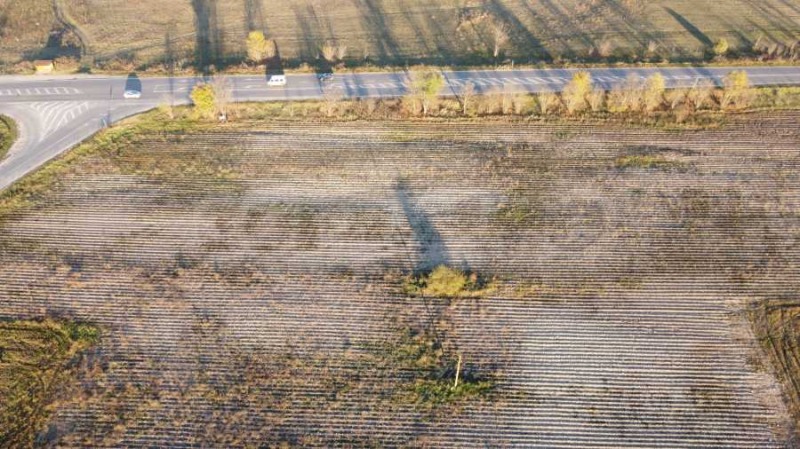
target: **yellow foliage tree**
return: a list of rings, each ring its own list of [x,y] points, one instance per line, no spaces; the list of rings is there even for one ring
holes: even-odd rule
[[[562,98],[566,108],[570,114],[582,110],[586,107],[588,94],[592,91],[593,84],[590,73],[583,71],[575,74],[571,82],[567,84],[562,94]]]
[[[214,117],[217,107],[217,102],[214,87],[209,84],[198,84],[193,89],[190,96],[194,106],[194,114],[199,118],[210,119]]]
[[[713,47],[713,51],[716,56],[724,56],[728,53],[729,49],[729,44],[727,40],[722,38],[715,42]]]
[[[272,43],[267,40],[263,32],[257,31],[251,31],[248,35],[246,43],[248,59],[254,63],[259,64],[269,57],[269,48]]]
[[[724,88],[720,100],[720,105],[724,110],[733,105],[743,108],[748,106],[753,96],[748,76],[746,72],[742,70],[730,72],[723,80],[723,84]]]
[[[643,104],[646,111],[651,112],[660,107],[664,102],[664,94],[666,86],[664,77],[659,73],[655,73],[646,80],[643,91]]]

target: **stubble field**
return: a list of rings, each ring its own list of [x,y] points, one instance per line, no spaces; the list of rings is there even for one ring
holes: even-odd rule
[[[746,116],[719,130],[668,132],[641,128],[513,122],[268,122],[231,124],[219,129],[129,136],[73,158],[44,187],[5,195],[0,240],[0,318],[64,317],[98,325],[103,334],[81,381],[82,395],[61,405],[43,439],[64,447],[280,447],[726,447],[781,447],[790,426],[777,384],[747,322],[747,309],[767,298],[795,296],[798,285],[798,113]],[[408,295],[405,276],[444,264],[477,274],[490,285],[479,297],[443,299]],[[439,401],[419,386],[461,354],[464,380],[483,380],[491,386],[478,394]]]
[[[548,0],[544,1],[506,0],[289,0],[279,4],[262,0],[182,0],[167,2],[151,0],[61,0],[56,3],[87,38],[86,44],[100,66],[116,70],[157,67],[165,60],[190,68],[194,63],[235,64],[243,60],[245,39],[249,30],[260,30],[277,41],[283,61],[290,66],[315,62],[326,41],[345,48],[348,64],[402,65],[419,63],[452,65],[492,64],[512,58],[518,63],[596,59],[633,61],[642,60],[703,61],[716,39],[727,38],[733,51],[748,54],[754,45],[787,49],[800,39],[800,7],[788,0],[748,2],[731,0]],[[0,2],[0,60],[11,66],[22,56],[52,56],[54,49],[41,51],[55,22],[49,2],[41,0],[4,1]],[[495,25],[505,25],[506,32],[497,59],[493,56]]]

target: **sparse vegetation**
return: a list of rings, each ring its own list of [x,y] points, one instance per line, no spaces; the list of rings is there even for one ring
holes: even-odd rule
[[[68,399],[77,375],[76,359],[80,354],[96,344],[100,334],[96,327],[81,323],[46,320],[42,321],[0,321],[0,400],[0,446],[11,448],[33,447],[39,433],[45,431],[47,422],[60,399]]]
[[[6,116],[0,115],[0,160],[1,162],[17,138],[17,130],[16,123],[10,118]]]
[[[438,96],[444,84],[444,79],[441,73],[437,70],[433,68],[423,68],[412,72],[410,90],[408,99],[410,104],[414,105],[414,110],[420,110],[423,116],[427,116],[438,100]]]
[[[114,127],[3,193],[0,244],[0,315],[11,318],[56,313],[91,318],[104,330],[102,376],[79,401],[60,402],[47,429],[48,445],[63,447],[230,447],[295,445],[300,447],[373,446],[454,448],[473,445],[558,446],[567,430],[579,441],[609,441],[642,445],[761,447],[778,439],[768,423],[779,420],[752,381],[764,377],[745,361],[742,342],[731,337],[731,312],[739,298],[792,295],[795,266],[792,201],[797,196],[792,149],[798,140],[797,111],[731,115],[725,129],[686,132],[622,126],[622,121],[594,125],[589,110],[568,120],[520,118],[402,120],[402,101],[341,103],[344,119],[325,117],[321,102],[231,106],[237,120],[224,126],[190,119],[192,108],[176,108],[174,121],[155,111]],[[447,278],[466,284],[454,298],[423,294],[432,266],[472,269]],[[499,204],[527,206],[535,217],[518,222],[498,217]],[[507,432],[522,416],[555,432]],[[650,155],[621,170],[616,165],[620,156]],[[430,115],[461,109],[458,101],[447,99]],[[658,169],[663,160],[684,163],[681,173]],[[387,120],[350,120],[362,109]],[[473,273],[498,273],[487,280]]]
[[[474,297],[484,296],[492,291],[495,287],[491,280],[482,279],[475,273],[465,273],[457,269],[441,265],[433,269],[430,273],[416,276],[410,276],[406,278],[405,291],[412,295],[422,295],[441,298]]]

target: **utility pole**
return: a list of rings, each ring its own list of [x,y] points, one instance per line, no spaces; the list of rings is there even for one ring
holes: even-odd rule
[[[453,390],[457,389],[459,382],[461,368],[462,362],[462,357],[459,353],[456,369],[455,379],[454,383]]]

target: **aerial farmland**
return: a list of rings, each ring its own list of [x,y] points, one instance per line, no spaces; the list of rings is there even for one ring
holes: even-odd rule
[[[796,0],[157,0],[0,0],[0,449],[68,448],[265,449],[313,448],[800,449],[800,3]]]
[[[81,359],[74,387],[80,392],[61,401],[43,439],[60,447],[682,447],[783,447],[791,436],[790,412],[781,397],[781,388],[753,333],[750,316],[768,299],[792,297],[797,280],[798,113],[787,112],[738,117],[723,129],[671,131],[616,125],[456,120],[447,122],[279,120],[132,134],[129,128],[110,132],[102,146],[85,146],[4,196],[0,314],[21,319],[50,316],[95,324],[104,337]],[[469,274],[468,288],[455,295],[435,295],[417,287],[421,274],[443,264]],[[448,392],[457,364],[464,389]]]

